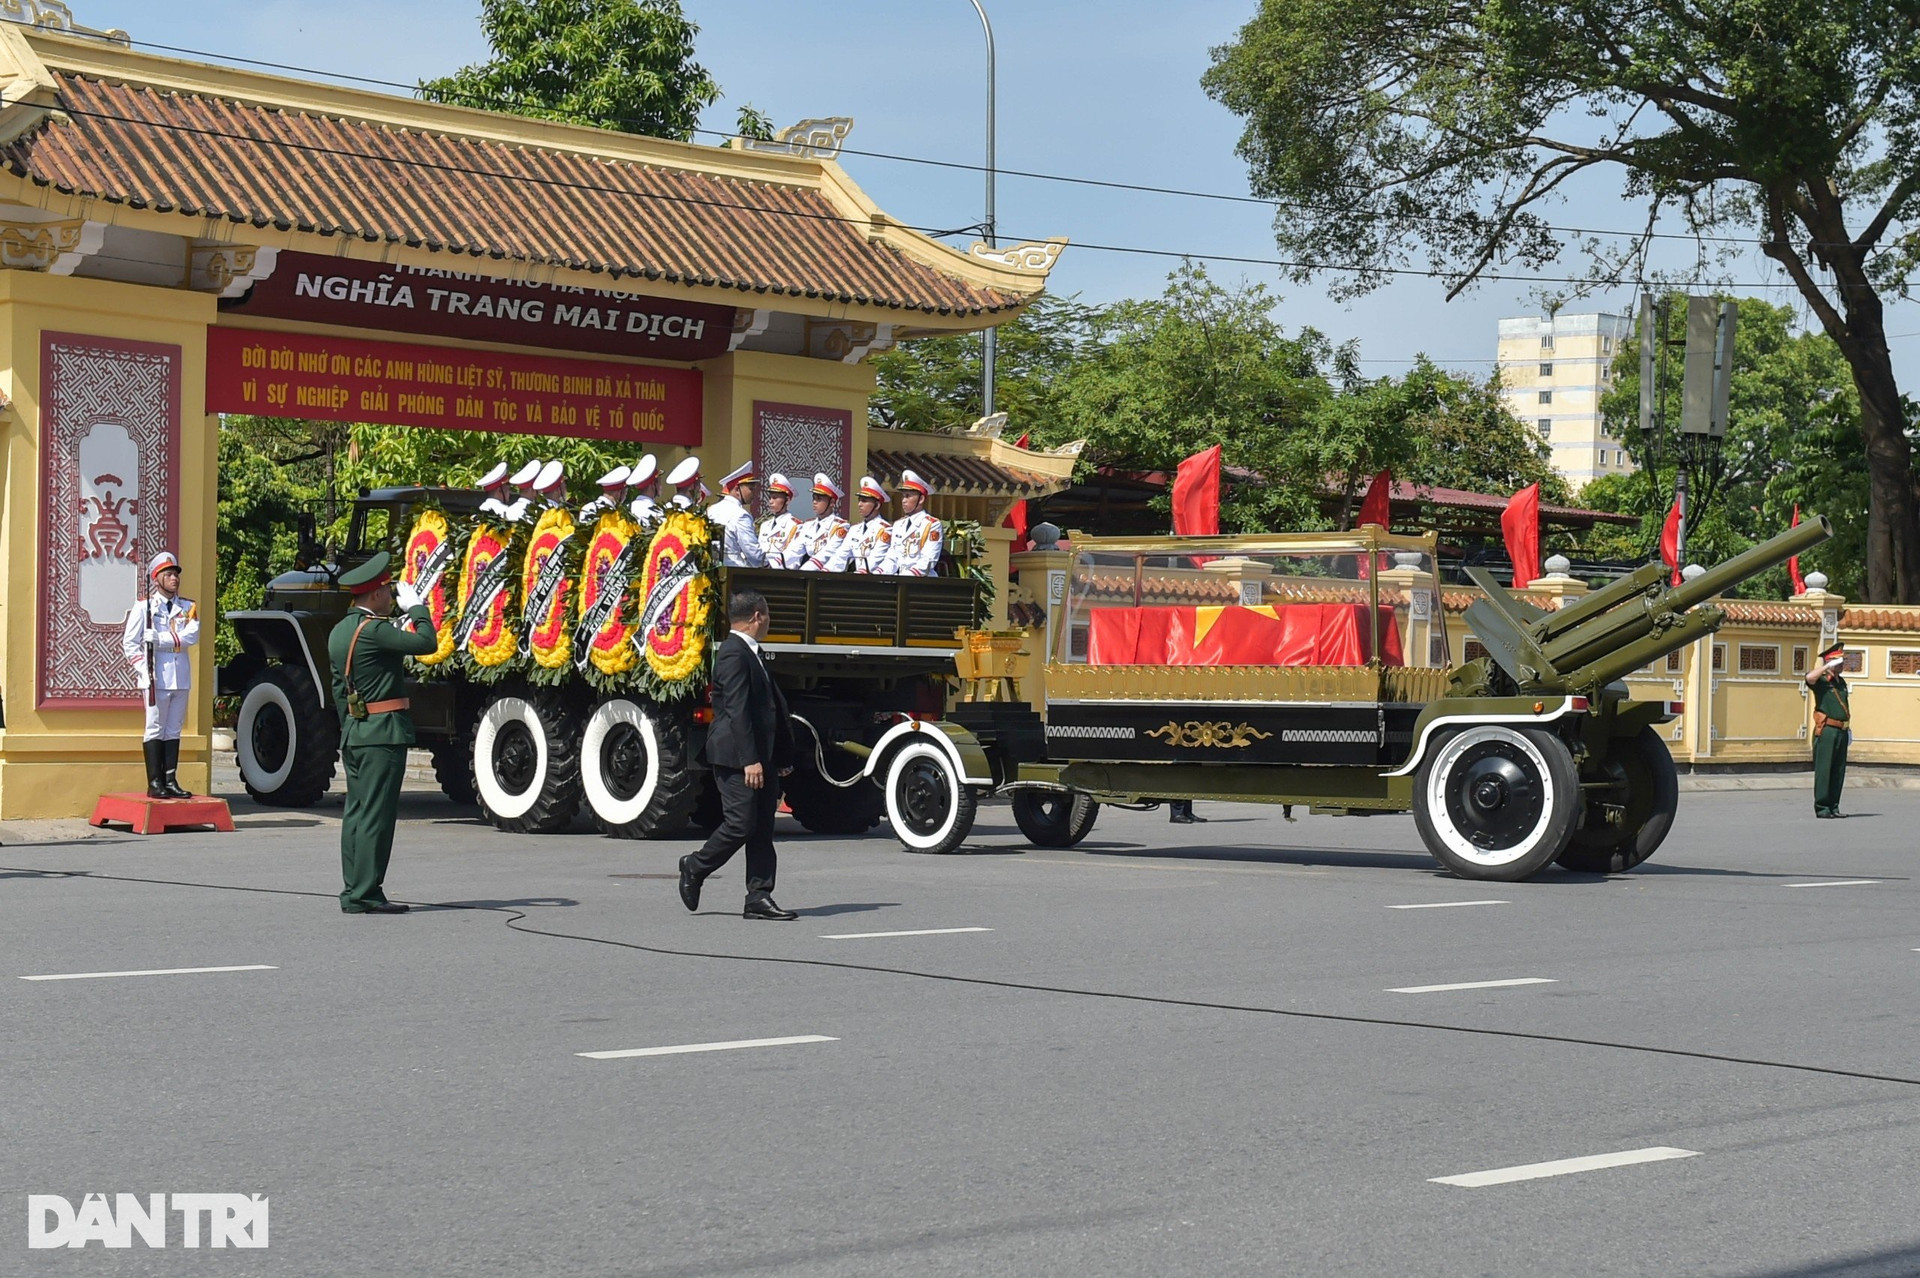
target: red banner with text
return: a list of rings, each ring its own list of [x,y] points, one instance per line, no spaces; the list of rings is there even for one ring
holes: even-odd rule
[[[700,371],[214,326],[208,336],[207,411],[462,430],[616,440],[648,445],[698,445],[702,438],[702,375]]]

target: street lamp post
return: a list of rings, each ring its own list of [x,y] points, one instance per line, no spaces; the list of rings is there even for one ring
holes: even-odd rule
[[[995,85],[996,81],[994,40],[991,26],[986,13],[979,0],[971,0],[985,31],[987,82],[985,205],[984,238],[988,248],[997,247],[995,205]],[[994,413],[995,379],[996,330],[989,326],[984,336],[983,379],[983,417]]]

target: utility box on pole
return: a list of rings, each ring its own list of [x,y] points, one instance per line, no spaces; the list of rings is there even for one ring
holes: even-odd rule
[[[1734,303],[1716,303],[1712,298],[1688,297],[1681,431],[1685,434],[1721,439],[1726,431],[1736,311]]]

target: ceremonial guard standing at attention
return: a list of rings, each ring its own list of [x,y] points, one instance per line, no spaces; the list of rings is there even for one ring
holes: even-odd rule
[[[771,514],[761,525],[758,536],[766,567],[787,568],[787,559],[798,533],[799,522],[788,510],[794,493],[790,481],[781,473],[774,473],[768,478],[766,500]]]
[[[808,571],[842,571],[846,562],[846,544],[850,526],[835,508],[842,495],[841,490],[827,474],[815,473],[812,494],[815,517],[800,526],[789,556],[788,566]]]
[[[913,471],[903,470],[899,483],[899,498],[903,514],[891,527],[891,547],[885,566],[878,571],[894,575],[929,576],[935,574],[944,546],[944,529],[942,523],[924,508],[931,491],[929,485]]]
[[[480,503],[479,509],[484,513],[505,518],[508,514],[507,497],[509,468],[506,462],[501,461],[478,479],[476,486],[485,491],[487,495]]]
[[[598,519],[601,514],[619,508],[623,501],[630,470],[625,464],[615,467],[603,475],[597,482],[601,490],[601,495],[587,502],[579,512],[578,522],[583,525],[589,525]]]
[[[691,509],[705,489],[700,476],[700,462],[697,456],[690,455],[675,465],[666,477],[666,483],[676,491],[668,504],[678,509]]]
[[[512,475],[508,482],[516,492],[515,500],[505,504],[501,512],[508,521],[517,522],[521,520],[532,503],[534,484],[542,473],[545,464],[536,457],[528,462]]]
[[[563,463],[557,459],[545,463],[534,483],[534,493],[546,507],[565,507],[569,504]]]
[[[195,603],[180,596],[181,566],[172,552],[162,551],[151,560],[149,572],[150,589],[145,598],[130,610],[123,631],[123,654],[132,666],[145,697],[143,744],[150,799],[193,797],[177,781],[179,742],[189,699],[191,672],[187,650],[198,643],[200,624]]]
[[[1821,664],[1805,678],[1814,695],[1814,800],[1816,816],[1823,819],[1841,818],[1846,816],[1837,809],[1846,775],[1848,749],[1851,737],[1849,692],[1843,674],[1845,643],[1836,641],[1819,653]]]
[[[722,526],[722,556],[725,565],[736,567],[761,567],[767,562],[759,540],[753,508],[757,495],[758,483],[753,463],[749,460],[727,475],[721,480],[725,498],[708,508],[708,517]]]
[[[633,495],[628,509],[632,518],[643,526],[653,523],[661,517],[657,491],[659,475],[657,459],[650,453],[643,456],[632,468],[627,478],[628,492]]]
[[[891,550],[891,524],[879,513],[889,496],[872,476],[862,476],[857,491],[859,521],[851,524],[846,544],[847,570],[863,574],[880,572]]]
[[[412,586],[389,575],[390,555],[380,551],[362,565],[342,575],[339,582],[354,596],[354,606],[332,631],[328,641],[333,698],[341,723],[341,751],[347,790],[341,829],[342,888],[340,906],[347,913],[406,913],[407,905],[388,902],[382,887],[389,861],[408,749],[416,739],[405,695],[405,656],[434,652],[438,642],[429,612]],[[406,614],[397,625],[390,615],[397,597]]]

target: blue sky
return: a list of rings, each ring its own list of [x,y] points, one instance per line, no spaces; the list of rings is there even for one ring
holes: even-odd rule
[[[1245,195],[1246,169],[1234,153],[1239,122],[1200,91],[1211,48],[1231,38],[1257,0],[982,0],[994,22],[999,64],[998,167]],[[730,129],[737,106],[750,101],[783,125],[808,116],[851,115],[851,149],[979,165],[984,153],[984,40],[969,0],[923,0],[858,6],[817,0],[682,0],[702,29],[696,52],[727,94],[704,121],[713,129]],[[410,83],[486,57],[475,0],[199,0],[163,6],[150,0],[71,0],[77,21],[125,29],[138,41]],[[1289,329],[1312,325],[1338,341],[1357,339],[1369,373],[1392,373],[1421,351],[1450,366],[1484,373],[1492,364],[1496,318],[1541,310],[1532,285],[1489,283],[1448,304],[1439,281],[1404,278],[1350,304],[1331,301],[1322,282],[1294,285],[1272,267],[1215,263],[1216,278],[1262,280],[1283,297],[1277,313]],[[1124,192],[1003,176],[996,201],[1003,237],[1068,236],[1076,242],[1261,258],[1275,257],[1270,210],[1262,206]],[[977,222],[983,214],[982,175],[849,154],[845,168],[888,212],[915,226],[946,228]],[[1070,248],[1052,276],[1053,289],[1097,302],[1159,293],[1173,260]],[[1611,229],[1635,226],[1636,211],[1599,183],[1579,192],[1553,216],[1558,223]],[[1903,388],[1920,394],[1920,302],[1889,306],[1888,327]],[[1773,265],[1755,257],[1730,268],[1737,284],[1781,279]],[[1625,311],[1634,299],[1624,290],[1567,309]],[[1798,305],[1790,289],[1741,290]]]

